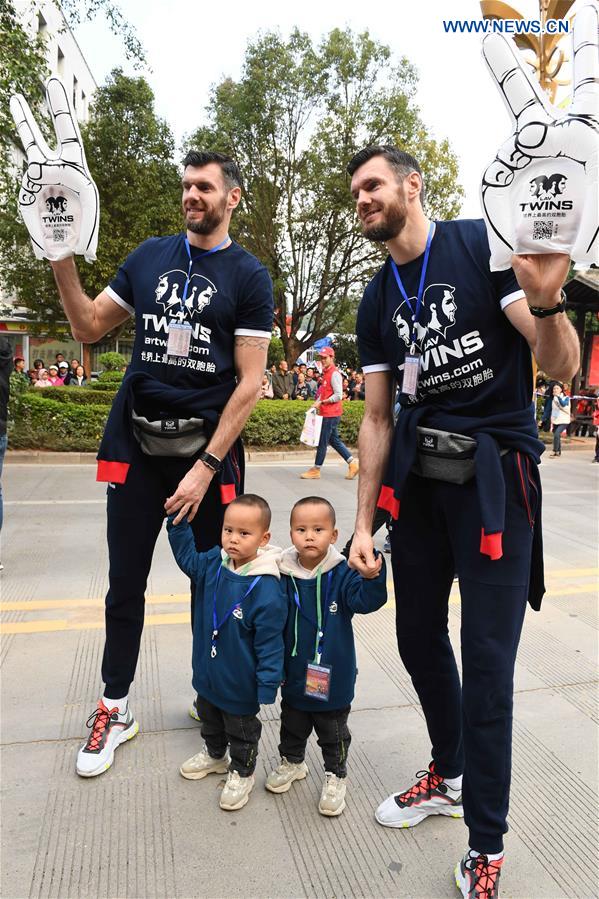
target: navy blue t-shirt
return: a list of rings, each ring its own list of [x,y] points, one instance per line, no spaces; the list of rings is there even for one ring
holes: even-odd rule
[[[491,273],[489,266],[490,252],[483,220],[437,221],[429,258],[422,307],[416,334],[417,347],[422,355],[417,397],[408,403],[430,404],[455,413],[478,416],[523,409],[532,403],[532,358],[527,341],[509,322],[503,311],[511,302],[524,296],[512,270]],[[359,307],[356,327],[360,357],[364,372],[390,370],[401,388],[404,358],[410,344],[411,314],[399,290],[388,258],[366,289]],[[423,255],[397,268],[414,310],[423,259]]]
[[[136,333],[130,371],[145,371],[161,381],[183,388],[199,389],[230,381],[234,376],[234,337],[246,335],[270,339],[273,320],[273,296],[271,279],[265,267],[252,255],[234,242],[224,249],[210,255],[198,248],[190,247],[193,261],[186,300],[182,303],[189,264],[184,234],[146,240],[129,255],[105,291],[114,301],[135,316]],[[189,357],[167,356],[168,327],[172,321],[191,324],[192,334]]]

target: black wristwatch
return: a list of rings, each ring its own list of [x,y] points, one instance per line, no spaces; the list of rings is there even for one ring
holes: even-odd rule
[[[531,314],[536,317],[543,318],[565,312],[566,306],[566,300],[567,298],[564,290],[562,288],[561,293],[561,301],[553,307],[548,308],[529,306]]]
[[[223,466],[223,462],[214,455],[206,451],[202,451],[199,455],[199,459],[208,467],[216,473],[220,472]]]

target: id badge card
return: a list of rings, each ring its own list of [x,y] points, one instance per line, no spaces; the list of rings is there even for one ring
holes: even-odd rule
[[[170,322],[168,333],[167,356],[183,357],[187,358],[189,354],[192,331],[191,325],[187,323]]]
[[[306,677],[304,694],[309,697],[325,702],[329,700],[332,666],[308,662],[306,668]]]
[[[420,367],[421,357],[419,353],[405,355],[403,374],[402,388],[401,392],[408,396],[415,397],[417,393],[419,371]]]

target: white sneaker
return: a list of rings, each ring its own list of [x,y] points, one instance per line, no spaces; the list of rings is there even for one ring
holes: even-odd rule
[[[139,732],[139,726],[133,717],[128,706],[125,713],[120,714],[116,707],[109,710],[100,699],[97,709],[90,717],[86,723],[91,729],[91,733],[86,743],[79,751],[77,756],[76,769],[77,774],[83,777],[91,777],[99,775],[108,769],[113,763],[115,749],[121,744],[133,738]]]
[[[337,816],[342,813],[346,806],[345,800],[346,790],[345,778],[340,778],[333,774],[326,772],[325,778],[318,806],[318,811],[325,816]]]
[[[210,755],[205,745],[200,752],[186,760],[180,767],[180,773],[185,779],[196,780],[201,779],[212,773],[223,774],[227,772],[230,761],[228,753],[221,758],[215,758]]]
[[[254,774],[247,777],[241,777],[237,771],[231,771],[228,776],[220,798],[219,804],[222,809],[231,811],[240,809],[248,803],[249,795],[254,785]]]
[[[283,756],[281,762],[278,767],[271,772],[266,781],[266,789],[274,793],[283,793],[288,791],[294,781],[298,780],[305,779],[308,773],[308,767],[304,761],[297,763],[290,762]]]
[[[386,827],[399,828],[413,827],[430,815],[442,815],[458,818],[463,818],[462,792],[450,789],[440,775],[435,774],[431,763],[429,770],[416,773],[418,780],[410,789],[401,793],[392,794],[376,809],[375,816],[377,822]]]

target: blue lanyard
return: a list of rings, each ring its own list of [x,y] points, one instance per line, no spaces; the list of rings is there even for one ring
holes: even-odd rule
[[[187,298],[193,262],[199,259],[217,252],[225,247],[230,241],[229,235],[227,235],[223,241],[216,246],[208,250],[203,251],[202,253],[194,258],[192,258],[189,241],[187,237],[185,237],[184,242],[189,260],[188,270],[182,299],[181,300],[181,305],[183,308],[183,304]]]
[[[409,309],[412,316],[412,321],[411,344],[410,353],[413,355],[415,351],[416,338],[416,326],[418,323],[421,310],[425,279],[428,263],[433,235],[435,230],[435,223],[431,221],[427,239],[417,296],[416,309],[414,310],[403,284],[395,261],[391,258],[391,266],[399,290]]]
[[[217,592],[222,568],[222,564],[218,570],[213,595],[213,629],[211,639],[211,658],[215,658],[217,654],[216,644],[221,629],[228,620],[235,610],[239,609],[242,603],[260,580],[262,575],[256,576],[240,600],[233,603],[220,621],[218,621],[217,612]]]
[[[317,574],[317,622],[310,618],[301,607],[298,589],[292,576],[292,580],[294,585],[294,601],[298,610],[302,615],[316,630],[316,638],[315,653],[313,661],[319,664],[321,659],[326,625],[328,618],[328,598],[330,593],[333,570],[328,571],[325,597],[321,600],[320,594],[321,574],[320,569]],[[294,654],[296,653],[297,645],[297,633],[295,640],[296,644]]]

